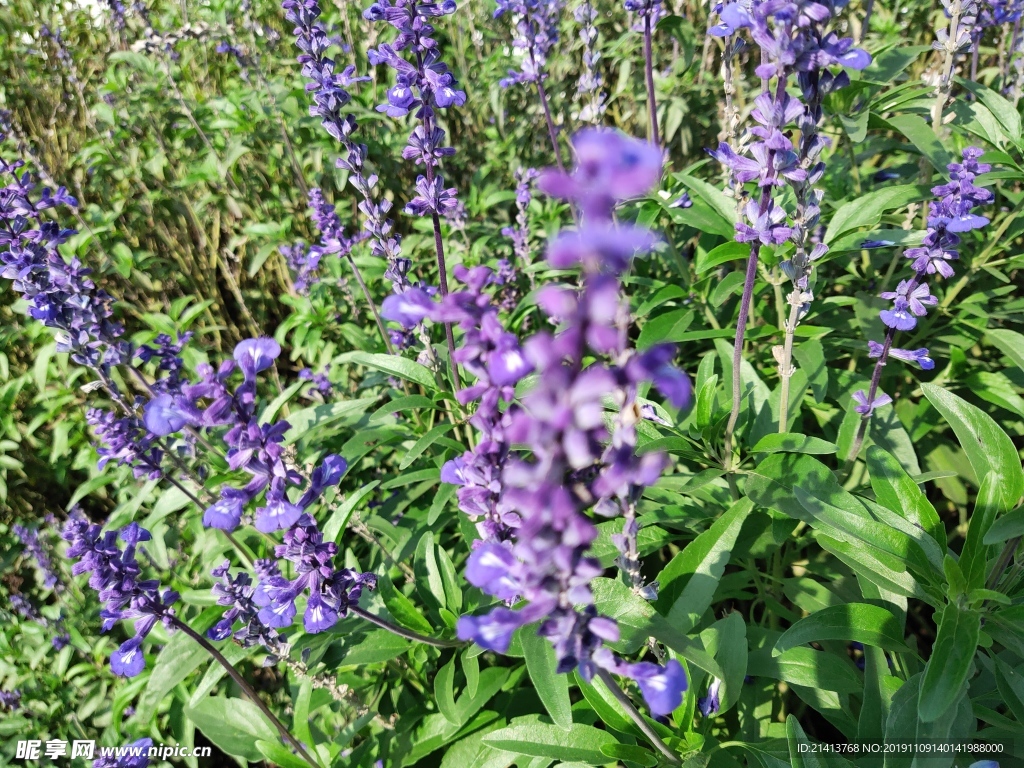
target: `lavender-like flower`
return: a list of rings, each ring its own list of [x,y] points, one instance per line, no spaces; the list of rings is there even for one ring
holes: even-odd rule
[[[153,745],[153,741],[150,737],[141,738],[122,748],[121,754],[101,756],[93,761],[92,768],[146,768],[150,765],[149,750]]]
[[[508,542],[521,520],[502,498],[502,474],[512,446],[506,434],[512,415],[501,411],[501,405],[513,401],[515,385],[533,369],[521,350],[518,338],[502,326],[496,309],[482,289],[496,281],[493,272],[485,266],[467,270],[460,265],[455,271],[456,278],[467,285],[469,290],[450,294],[437,311],[439,316],[446,316],[459,324],[465,334],[455,358],[477,382],[456,394],[461,403],[479,402],[478,409],[469,422],[480,432],[476,447],[442,466],[441,481],[459,486],[458,494],[459,508],[476,522],[483,543]]]
[[[619,278],[635,251],[651,248],[653,237],[640,227],[613,224],[611,213],[616,201],[645,192],[659,179],[661,151],[610,130],[583,131],[574,141],[579,164],[572,174],[550,171],[540,177],[541,189],[571,199],[584,214],[585,230],[561,234],[549,247],[548,261],[557,268],[583,267],[582,291],[556,286],[545,287],[537,297],[542,310],[563,328],[557,335],[538,333],[523,345],[524,361],[538,373],[536,386],[522,400],[522,407],[508,410],[502,429],[502,440],[528,446],[531,457],[508,455],[500,479],[492,478],[493,502],[504,521],[511,511],[517,524],[488,537],[476,546],[467,564],[467,580],[512,607],[497,607],[485,616],[463,616],[458,623],[458,635],[493,650],[505,651],[516,628],[539,622],[539,633],[554,645],[561,673],[575,668],[588,681],[601,669],[634,678],[655,715],[666,715],[679,705],[686,682],[681,666],[673,660],[664,668],[644,662],[636,664],[625,663],[602,645],[619,638],[617,623],[598,614],[588,585],[603,569],[587,552],[598,532],[583,510],[594,503],[596,513],[615,513],[620,498],[634,498],[639,486],[656,481],[665,460],[656,453],[636,458],[625,414],[611,436],[604,421],[604,399],[612,398],[632,412],[637,383],[652,380],[678,408],[687,405],[690,392],[685,376],[671,366],[672,346],[662,344],[639,354],[627,347],[628,310],[621,300]],[[445,467],[458,481],[466,478],[454,461]],[[584,368],[584,357],[593,354],[599,361]]]
[[[297,292],[302,295],[309,295],[311,287],[319,282],[319,267],[322,254],[318,248],[307,246],[303,241],[298,241],[290,245],[283,245],[279,247],[279,251],[285,259],[294,276],[293,283]]]
[[[893,301],[892,307],[879,313],[887,329],[883,342],[869,341],[869,356],[877,360],[868,390],[854,393],[855,409],[862,417],[848,461],[855,460],[863,443],[869,419],[875,409],[892,401],[891,396],[879,392],[881,374],[890,357],[918,364],[922,369],[931,370],[935,365],[926,348],[911,350],[893,347],[897,332],[915,330],[919,319],[927,314],[927,307],[937,304],[937,300],[931,293],[928,282],[930,276],[951,277],[954,273],[951,262],[959,258],[960,234],[987,226],[989,218],[972,213],[973,207],[991,203],[995,197],[991,192],[974,184],[977,175],[988,172],[991,166],[978,161],[984,151],[975,147],[967,147],[962,154],[962,162],[949,164],[950,182],[931,188],[938,199],[929,210],[927,234],[919,247],[907,249],[904,255],[911,260],[912,278],[900,282],[896,290],[883,293],[882,297]]]
[[[346,616],[350,607],[357,606],[362,590],[376,588],[375,574],[361,574],[349,568],[334,569],[333,561],[338,546],[332,542],[324,542],[315,520],[306,513],[284,535],[284,544],[276,547],[276,556],[292,562],[298,575],[294,581],[287,580],[276,567],[264,567],[260,575],[260,581],[253,595],[253,603],[261,608],[257,615],[260,623],[266,627],[279,628],[290,626],[296,613],[295,600],[304,592],[309,592],[303,620],[305,630],[310,633],[318,633],[328,629]]]
[[[598,12],[592,0],[583,0],[574,11],[574,19],[579,25],[579,35],[583,45],[580,75],[577,86],[577,94],[582,104],[578,118],[585,123],[598,124],[602,119],[606,110],[605,95],[602,91],[603,81],[599,68],[601,56],[597,49],[598,30],[595,24],[598,17]]]
[[[724,141],[711,154],[730,170],[737,185],[756,180],[761,195],[749,201],[743,210],[746,221],[736,223],[736,241],[751,243],[735,336],[732,385],[733,403],[725,434],[725,461],[732,462],[732,441],[739,415],[742,388],[739,374],[744,340],[761,245],[778,245],[791,239],[797,240],[799,251],[785,268],[794,282],[791,316],[787,334],[794,328],[810,296],[806,288],[811,262],[825,252],[821,247],[808,253],[804,242],[819,213],[820,194],[812,187],[824,169],[816,159],[824,145],[817,132],[822,94],[849,81],[843,74],[835,78],[828,72],[822,80],[821,70],[831,65],[862,69],[871,62],[869,54],[853,46],[852,38],[841,39],[825,27],[833,14],[832,4],[823,5],[809,0],[762,0],[749,5],[732,1],[719,9],[721,23],[708,29],[711,35],[727,36],[746,28],[761,51],[761,64],[755,69],[764,86],[751,116],[758,125],[750,130],[755,140],[748,147],[749,156],[740,155]],[[797,191],[798,209],[793,226],[789,226],[787,214],[774,197],[773,189],[788,183]],[[788,78],[797,73],[809,105],[805,105],[787,93]],[[800,126],[802,138],[799,153],[784,129],[794,121]],[[785,350],[780,350],[781,367],[785,383],[792,374]],[[781,422],[785,425],[787,409],[783,409]],[[791,350],[791,340],[788,336],[786,346]]]
[[[559,39],[559,21],[564,8],[564,0],[497,0],[497,8],[494,13],[495,18],[508,13],[512,17],[513,31],[513,48],[521,54],[522,60],[518,68],[509,69],[507,78],[500,81],[501,87],[506,88],[516,84],[535,83],[548,78],[545,70],[548,55]]]
[[[119,676],[133,677],[143,672],[145,661],[141,647],[144,639],[160,620],[169,631],[174,631],[174,612],[171,606],[178,600],[178,594],[170,589],[161,593],[157,580],[140,580],[141,568],[136,559],[137,545],[151,539],[150,533],[133,522],[120,530],[103,532],[100,526],[90,523],[82,517],[71,516],[61,536],[69,543],[67,557],[78,560],[71,570],[74,575],[90,573],[89,585],[106,605],[101,613],[103,631],[109,631],[118,621],[135,620],[135,635],[123,643],[111,656],[111,670]],[[117,545],[118,538],[126,544],[123,550]]]
[[[52,563],[50,555],[40,539],[38,528],[28,528],[19,524],[14,524],[11,529],[14,536],[20,541],[24,548],[23,554],[34,562],[42,576],[43,586],[48,589],[52,589],[58,585],[59,580]]]
[[[16,689],[11,691],[0,691],[0,707],[9,711],[18,710],[22,696],[21,690]]]
[[[259,618],[260,608],[254,600],[256,588],[250,575],[244,572],[238,572],[233,577],[230,573],[230,562],[226,561],[212,570],[212,575],[219,580],[212,588],[218,605],[229,606],[220,621],[208,630],[206,634],[209,639],[217,641],[224,640],[231,636],[244,647],[251,647],[258,644],[268,649],[271,655],[270,663],[274,663],[285,651],[285,639],[273,628],[263,623]],[[264,580],[279,577],[280,573],[277,564],[270,560],[260,560],[255,563],[257,579]],[[241,628],[237,630],[232,629],[236,623],[241,623]]]
[[[534,83],[545,118],[556,162],[559,168],[564,168],[556,128],[544,82],[547,77],[545,70],[548,53],[558,40],[558,26],[565,4],[565,0],[498,0],[495,17],[508,13],[513,17],[513,49],[521,53],[522,61],[518,69],[509,69],[509,76],[500,81],[501,87],[509,87],[515,84]]]
[[[502,235],[512,240],[513,252],[517,265],[526,266],[531,263],[530,236],[528,210],[532,197],[531,185],[539,175],[534,168],[519,168],[515,171],[516,189],[516,212],[515,226],[502,228]]]
[[[402,154],[403,158],[424,167],[424,174],[416,179],[416,196],[405,206],[405,212],[417,216],[429,216],[432,222],[441,296],[448,295],[448,284],[440,219],[457,209],[456,190],[445,186],[440,170],[441,159],[453,155],[455,150],[445,145],[445,133],[437,124],[438,110],[465,105],[466,93],[459,89],[453,74],[443,61],[431,21],[454,13],[457,9],[454,0],[439,3],[422,0],[377,0],[364,11],[363,16],[370,21],[387,23],[397,31],[395,39],[367,52],[371,65],[385,64],[396,72],[396,84],[387,90],[387,102],[378,106],[378,110],[397,118],[413,113],[417,123]],[[450,357],[454,360],[455,345],[450,323],[445,323],[446,339]],[[452,362],[452,378],[456,389],[461,387],[457,367]]]
[[[634,25],[634,30],[642,32],[643,36],[646,92],[648,104],[649,126],[649,140],[656,145],[660,145],[660,135],[657,114],[657,107],[654,77],[653,46],[653,31],[658,22],[666,13],[662,6],[662,0],[625,0],[624,5],[625,9],[640,18]]]
[[[70,352],[73,361],[102,372],[127,359],[128,344],[118,341],[124,330],[113,320],[112,299],[89,279],[90,272],[76,257],[67,263],[57,249],[76,233],[45,219],[45,211],[65,207],[77,207],[77,201],[62,186],[55,191],[47,188],[38,189],[28,173],[17,175],[24,164],[0,159],[0,178],[7,177],[7,186],[0,190],[0,276],[12,281],[12,287],[29,302],[29,316],[57,330],[58,352]]]

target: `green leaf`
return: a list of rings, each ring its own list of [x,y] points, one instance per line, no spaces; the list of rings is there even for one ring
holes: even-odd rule
[[[993,523],[984,536],[983,543],[987,545],[999,544],[1014,538],[1024,536],[1024,505],[1000,517]]]
[[[864,603],[848,603],[825,608],[798,621],[783,633],[773,649],[773,655],[777,656],[791,648],[810,643],[832,640],[855,642],[897,652],[910,652],[904,641],[902,627],[892,613],[884,608]]]
[[[1021,140],[1021,118],[1015,106],[1006,99],[994,91],[980,83],[957,77],[956,82],[975,95],[988,109],[1000,124],[1006,134],[1015,144]]]
[[[754,453],[766,453],[787,452],[822,455],[836,453],[837,449],[836,445],[825,440],[818,438],[796,433],[773,433],[761,438],[750,451]]]
[[[425,635],[432,635],[434,630],[417,608],[414,603],[395,587],[391,579],[385,572],[377,576],[377,588],[388,611],[401,625]]]
[[[987,339],[998,348],[1001,352],[1012,360],[1020,369],[1024,372],[1024,335],[1007,329],[990,329],[985,331]]]
[[[938,386],[922,383],[922,390],[928,399],[952,427],[974,470],[979,482],[992,471],[996,474],[1005,510],[1017,505],[1024,491],[1024,472],[1019,455],[1012,441],[993,419],[976,407]]]
[[[291,752],[288,748],[277,742],[258,740],[254,743],[260,755],[268,759],[273,764],[285,768],[310,768],[309,764],[304,760]]]
[[[1024,676],[997,656],[991,656],[994,663],[994,672],[998,690],[1001,697],[1011,712],[1019,723],[1024,723]]]
[[[256,745],[256,741],[274,742],[278,741],[278,733],[256,706],[245,700],[235,698],[213,697],[201,702],[195,706],[185,707],[185,714],[203,733],[211,742],[224,752],[255,762],[264,757]]]
[[[930,187],[923,185],[898,185],[886,187],[877,191],[869,193],[847,203],[840,207],[831,218],[824,240],[829,245],[843,235],[865,226],[874,227],[881,219],[882,214],[889,210],[900,209],[911,203],[926,199],[931,196]]]
[[[969,523],[968,531],[958,564],[966,580],[969,589],[977,589],[985,586],[988,561],[987,546],[984,541],[1000,509],[1000,492],[997,475],[990,473],[984,478],[978,493],[974,510]]]
[[[730,557],[732,549],[744,521],[754,507],[748,498],[735,503],[714,524],[674,557],[658,576],[660,594],[654,605],[658,612],[667,617],[670,623],[684,633],[690,631],[710,605]]]
[[[969,676],[980,637],[981,615],[977,612],[962,609],[954,604],[947,604],[938,622],[938,631],[931,656],[925,668],[919,696],[919,715],[922,722],[932,722],[940,718],[954,704]]]
[[[355,351],[342,354],[337,360],[338,364],[353,363],[378,370],[393,376],[397,376],[417,384],[432,392],[438,390],[438,385],[429,369],[419,363],[400,357],[386,354]]]
[[[922,528],[944,549],[947,543],[945,529],[935,509],[919,486],[910,476],[896,458],[879,446],[870,446],[867,452],[867,462],[871,485],[878,502],[884,506]]]
[[[824,761],[814,752],[809,749],[810,743],[796,717],[790,713],[786,720],[786,730],[792,768],[824,768]]]
[[[523,755],[555,759],[565,762],[574,761],[596,766],[603,766],[609,762],[609,757],[602,751],[603,747],[618,743],[616,739],[608,732],[587,725],[573,724],[567,732],[557,726],[536,722],[518,723],[527,718],[516,718],[510,726],[491,733],[484,739],[484,743],[495,748]]]
[[[616,743],[612,743],[601,746],[601,752],[607,756],[616,760],[647,767],[652,768],[658,764],[658,760],[652,752],[639,746]]]
[[[701,274],[717,266],[731,261],[745,259],[749,256],[750,250],[749,244],[728,241],[717,246],[708,252],[698,254],[696,260],[696,272]]]
[[[644,324],[637,341],[637,349],[642,350],[647,349],[657,343],[679,341],[682,336],[693,321],[694,313],[691,309],[680,309],[660,315],[649,320]]]
[[[162,649],[137,706],[137,713],[140,722],[148,722],[154,715],[161,701],[180,683],[205,662],[209,661],[209,656],[205,650],[183,632],[173,634],[166,646]],[[213,621],[209,621],[202,631],[212,625]]]
[[[674,174],[675,178],[681,182],[694,192],[726,220],[732,224],[737,221],[736,201],[722,193],[718,188],[702,180],[682,172]]]
[[[453,429],[455,425],[450,422],[444,422],[434,427],[416,441],[399,465],[399,470],[404,470],[414,462],[428,448],[441,437]]]
[[[801,686],[840,693],[859,693],[863,687],[860,674],[849,660],[824,652],[802,647],[794,647],[777,656],[772,655],[772,648],[778,640],[780,634],[752,625],[747,627],[751,650],[748,659],[747,675],[765,677]]]
[[[285,444],[292,444],[309,436],[310,432],[321,429],[335,421],[351,416],[364,414],[370,406],[377,402],[377,398],[363,398],[323,404],[291,412],[287,420],[291,427],[286,435]]]
[[[374,480],[356,492],[349,495],[339,507],[333,511],[323,528],[324,539],[328,541],[336,541],[340,535],[345,529],[352,514],[362,500],[369,496],[380,483],[380,480]]]
[[[536,692],[555,725],[566,731],[572,728],[572,716],[569,690],[568,675],[557,673],[557,658],[551,643],[545,638],[538,635],[536,626],[531,625],[524,628],[520,633],[521,643],[530,679]]]
[[[434,695],[438,709],[447,720],[456,725],[462,724],[454,699],[454,676],[457,654],[453,654],[449,661],[437,673],[434,680]]]
[[[517,759],[514,753],[496,749],[483,743],[483,739],[490,733],[501,727],[504,723],[495,723],[478,732],[460,740],[447,749],[441,762],[440,768],[509,768]]]
[[[902,114],[891,117],[887,121],[891,127],[906,137],[931,164],[936,171],[945,176],[948,172],[947,167],[952,159],[935,134],[934,130],[920,116],[912,114]]]

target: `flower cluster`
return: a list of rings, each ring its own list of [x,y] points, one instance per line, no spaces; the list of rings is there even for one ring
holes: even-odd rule
[[[450,293],[441,304],[435,317],[448,319],[461,327],[465,334],[456,353],[456,361],[477,380],[474,384],[456,393],[461,403],[478,402],[477,410],[470,422],[479,433],[479,440],[473,449],[446,463],[441,470],[441,481],[459,486],[457,494],[460,509],[477,522],[477,528],[484,542],[499,542],[511,539],[513,530],[519,526],[519,517],[502,499],[502,475],[511,447],[506,432],[512,417],[500,407],[512,401],[516,384],[533,369],[524,356],[517,337],[502,326],[497,310],[483,290],[496,281],[491,269],[481,266],[468,271],[459,265],[454,274],[470,290]]]
[[[308,595],[303,620],[305,630],[310,633],[318,633],[327,630],[347,615],[349,608],[357,605],[363,589],[374,589],[377,584],[375,574],[362,574],[350,568],[336,569],[332,563],[338,549],[336,543],[323,541],[323,535],[311,515],[303,514],[284,535],[284,544],[276,546],[275,555],[293,563],[297,576],[293,582],[282,576],[276,564],[263,565],[259,574],[260,580],[252,597],[253,603],[260,608],[256,617],[264,627],[281,628],[290,626],[296,613],[295,601],[305,591]]]
[[[16,689],[11,691],[0,691],[0,707],[9,711],[13,711],[19,708],[22,694],[19,690]]]
[[[314,389],[324,395],[330,394],[333,390],[333,386],[328,376],[330,366],[328,363],[320,373],[314,373],[313,369],[304,368],[298,372],[298,378],[302,380],[311,382],[312,386],[310,392]]]
[[[376,109],[393,117],[402,117],[413,112],[418,121],[403,152],[403,158],[424,166],[425,174],[418,177],[415,186],[417,194],[406,206],[405,212],[417,216],[442,217],[455,210],[457,203],[455,188],[447,188],[437,171],[442,158],[454,155],[456,151],[445,144],[445,132],[436,125],[437,110],[465,105],[466,93],[458,88],[453,74],[442,60],[431,19],[453,14],[457,8],[454,0],[439,3],[422,0],[377,0],[364,11],[363,16],[370,21],[387,23],[398,32],[392,44],[382,44],[368,52],[369,61],[373,66],[385,64],[396,72],[396,82],[387,92],[387,100]]]
[[[335,455],[328,455],[313,472],[307,489],[294,504],[287,495],[288,487],[303,484],[303,477],[284,461],[284,437],[290,426],[287,421],[261,424],[256,415],[257,374],[271,367],[281,351],[277,342],[268,338],[242,340],[235,348],[233,359],[224,361],[218,370],[206,365],[199,368],[200,381],[181,386],[181,395],[160,394],[145,405],[144,424],[153,434],[164,436],[178,432],[187,424],[200,428],[229,427],[223,437],[228,449],[226,456],[230,470],[248,472],[251,480],[241,489],[226,484],[220,491],[220,498],[205,510],[203,525],[232,531],[240,524],[245,505],[266,490],[262,506],[256,509],[255,525],[258,530],[268,532],[288,528],[298,520],[304,509],[318,499],[325,489],[338,483],[347,468],[345,460]],[[227,386],[235,371],[241,371],[243,379],[232,392]]]
[[[748,146],[749,157],[742,156],[724,142],[709,153],[729,169],[740,184],[756,180],[761,191],[760,200],[750,200],[743,211],[747,221],[736,224],[736,240],[761,245],[778,245],[798,235],[802,244],[803,234],[817,218],[817,201],[810,197],[813,184],[825,169],[815,160],[826,144],[817,132],[821,96],[850,82],[846,76],[826,77],[827,90],[823,89],[819,71],[828,66],[838,65],[861,70],[872,61],[865,51],[852,47],[852,38],[842,39],[824,27],[833,14],[830,7],[802,0],[798,2],[757,2],[750,6],[735,2],[725,5],[719,12],[721,23],[709,30],[712,35],[726,36],[746,27],[762,52],[762,64],[756,69],[766,86],[757,98],[751,116],[758,125],[750,131],[756,140]],[[799,231],[787,225],[787,213],[772,198],[772,188],[788,182],[802,192]],[[801,84],[810,104],[809,108],[786,92],[788,79],[794,73],[801,73]],[[784,128],[795,121],[799,124],[803,137],[799,155]],[[768,86],[772,77],[776,79],[774,91]],[[823,250],[808,258],[823,255]]]
[[[954,273],[951,262],[959,259],[960,234],[987,226],[990,219],[972,212],[973,207],[991,203],[995,197],[991,192],[974,184],[977,175],[988,172],[991,166],[979,162],[983,150],[970,146],[962,152],[962,162],[949,164],[950,182],[931,188],[938,199],[929,210],[927,233],[921,246],[907,249],[904,255],[910,260],[914,276],[900,282],[895,291],[882,292],[881,297],[892,301],[892,306],[879,314],[887,330],[883,342],[869,341],[869,357],[878,359],[868,392],[861,390],[854,393],[855,410],[866,419],[875,409],[892,401],[889,395],[878,392],[881,371],[890,357],[918,364],[922,369],[929,370],[935,366],[927,348],[910,350],[892,347],[897,332],[915,330],[919,319],[927,314],[927,307],[935,305],[938,301],[931,293],[928,283],[929,276],[951,277]]]
[[[78,202],[63,188],[38,190],[29,173],[17,174],[24,164],[20,161],[9,163],[0,158],[0,178],[7,177],[7,186],[0,190],[0,276],[12,281],[12,287],[29,302],[29,316],[58,331],[58,352],[70,352],[75,363],[103,370],[126,359],[128,344],[117,341],[123,330],[112,318],[112,299],[89,279],[90,272],[76,257],[67,263],[57,249],[76,232],[44,219],[44,211],[64,207],[76,208]]]
[[[150,764],[149,751],[153,746],[153,741],[150,737],[141,738],[122,748],[121,754],[117,755],[113,754],[102,756],[93,761],[92,768],[147,768]]]
[[[617,623],[598,614],[588,583],[603,571],[588,551],[598,532],[583,510],[592,505],[598,514],[617,514],[617,500],[635,498],[640,488],[655,481],[666,463],[659,453],[635,456],[635,434],[629,431],[639,413],[634,392],[638,383],[653,381],[676,407],[686,407],[690,398],[689,380],[671,365],[673,346],[660,344],[640,354],[628,347],[629,310],[621,298],[619,279],[636,251],[652,248],[654,236],[642,227],[614,224],[612,212],[616,202],[648,191],[661,175],[661,152],[655,147],[607,130],[588,130],[573,138],[578,163],[572,175],[548,170],[538,183],[547,193],[572,200],[584,214],[584,229],[560,234],[549,246],[548,261],[555,268],[583,267],[582,290],[547,285],[538,295],[539,306],[561,329],[555,336],[542,331],[523,345],[524,364],[538,373],[536,385],[522,399],[522,407],[509,410],[502,430],[505,441],[529,447],[529,455],[509,455],[500,477],[497,504],[505,519],[511,511],[518,524],[506,540],[480,542],[471,555],[466,569],[467,580],[511,607],[497,607],[485,616],[462,616],[457,634],[492,650],[506,651],[516,628],[539,622],[539,633],[554,645],[561,673],[576,668],[587,681],[601,668],[635,679],[655,715],[667,714],[679,705],[686,681],[681,665],[673,660],[664,668],[645,662],[630,665],[602,646],[619,638]],[[613,435],[606,429],[604,402],[609,399],[621,408]],[[599,361],[584,367],[584,359],[591,354]]]
[[[259,618],[260,608],[254,600],[256,588],[250,575],[245,572],[238,572],[233,577],[230,573],[230,562],[226,561],[212,570],[212,575],[219,580],[212,589],[218,605],[228,607],[221,620],[207,631],[207,637],[218,642],[231,636],[244,647],[251,647],[258,644],[268,649],[272,653],[267,662],[272,665],[284,651],[284,638],[273,628],[263,623]],[[255,563],[257,579],[264,580],[280,574],[276,563],[269,560],[260,560]],[[243,624],[239,630],[232,630],[236,622]]]
[[[574,18],[579,26],[579,33],[583,46],[582,65],[576,91],[582,103],[579,115],[581,121],[589,123],[598,123],[605,114],[607,107],[605,95],[602,91],[603,80],[600,71],[600,62],[601,56],[597,49],[598,30],[595,24],[599,14],[592,0],[583,0],[574,12]]]
[[[30,529],[19,524],[14,524],[11,529],[12,534],[20,541],[24,548],[22,553],[34,562],[42,576],[43,586],[47,589],[51,589],[57,586],[59,581],[51,560],[50,555],[40,539],[38,529],[34,528]]]
[[[528,209],[532,199],[531,184],[540,176],[534,168],[519,168],[515,171],[516,191],[516,212],[515,226],[503,228],[501,233],[512,241],[514,258],[519,266],[527,266],[531,262],[530,253],[530,235]]]
[[[521,53],[522,61],[518,69],[510,69],[508,77],[500,81],[501,87],[541,81],[547,77],[545,69],[549,52],[558,43],[560,19],[564,8],[564,0],[497,0],[496,18],[506,13],[513,16],[513,48]]]
[[[137,545],[151,539],[150,533],[133,522],[118,531],[105,531],[79,516],[71,516],[62,533],[62,538],[68,542],[67,557],[79,560],[72,568],[72,574],[90,573],[89,586],[97,591],[105,606],[101,613],[103,631],[108,631],[119,621],[134,620],[135,635],[123,643],[111,656],[111,669],[117,675],[133,677],[141,673],[146,664],[140,645],[159,620],[172,632],[175,628],[174,610],[170,607],[179,599],[177,593],[171,590],[160,592],[159,581],[140,579],[141,569],[136,559]],[[119,538],[125,545],[123,551],[117,544]]]
[[[366,78],[356,77],[354,65],[347,67],[339,73],[334,60],[325,54],[332,43],[320,19],[321,10],[317,0],[283,0],[282,5],[287,20],[293,24],[297,47],[303,52],[297,58],[308,81],[306,90],[312,94],[311,116],[319,117],[326,132],[342,144],[344,155],[336,160],[337,167],[348,172],[350,182],[362,198],[358,208],[366,218],[364,228],[372,238],[371,252],[388,263],[386,276],[399,292],[406,287],[405,277],[411,266],[409,260],[401,255],[401,237],[395,233],[392,220],[388,216],[393,204],[387,199],[375,201],[376,175],[366,176],[363,171],[368,148],[353,139],[357,124],[354,115],[342,112],[351,100],[348,88]]]

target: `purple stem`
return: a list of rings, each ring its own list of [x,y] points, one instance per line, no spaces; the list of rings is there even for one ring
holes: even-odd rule
[[[267,706],[253,688],[235,668],[208,640],[177,617],[171,617],[171,622],[174,627],[187,635],[197,643],[216,660],[245,694],[268,719],[278,731],[282,738],[290,744],[303,759],[315,768],[319,768],[319,763],[310,756],[304,747],[279,720]]]
[[[645,74],[648,100],[649,120],[649,140],[656,145],[660,145],[660,139],[657,115],[657,107],[653,74],[652,30],[650,13],[644,16],[644,42]]]

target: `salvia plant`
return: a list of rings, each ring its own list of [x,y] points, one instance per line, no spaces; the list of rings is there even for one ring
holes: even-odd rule
[[[1024,69],[1024,7],[1009,0],[953,0],[888,7],[827,0],[575,0],[157,1],[44,4],[10,0],[0,14],[0,571],[0,761],[119,768],[234,765],[487,768],[570,766],[1000,768],[1024,760],[1024,320],[1024,139],[1019,105]]]

